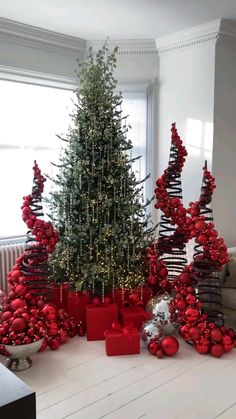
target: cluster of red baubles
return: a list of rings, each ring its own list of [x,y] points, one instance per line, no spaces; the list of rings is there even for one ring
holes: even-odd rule
[[[41,175],[41,172],[36,162],[35,163],[33,168],[36,187],[33,192],[29,195],[23,198],[22,212],[22,217],[27,226],[31,231],[37,243],[43,246],[48,254],[53,252],[57,243],[59,240],[59,235],[57,231],[55,231],[51,223],[52,222],[45,221],[36,217],[31,207],[33,199],[39,197],[43,191],[46,178]]]
[[[164,337],[160,340],[153,340],[149,343],[148,348],[149,352],[153,355],[160,359],[164,357],[165,356],[173,356],[178,352],[179,348],[179,343],[177,339],[173,336],[167,336],[165,337]]]
[[[67,314],[64,309],[57,310],[52,304],[45,304],[42,297],[38,297],[34,298],[34,301],[29,302],[24,299],[19,297],[12,300],[10,298],[5,305],[4,310],[1,314],[0,335],[0,351],[1,349],[1,344],[6,345],[19,345],[28,344],[41,339],[44,338],[41,348],[42,351],[48,346],[53,350],[57,349],[60,344],[66,343],[69,337],[74,337],[77,333],[77,324],[73,319],[69,319]]]
[[[62,309],[58,310],[54,305],[46,303],[46,298],[42,295],[37,296],[29,285],[31,280],[41,280],[40,263],[46,264],[48,258],[48,254],[53,251],[59,238],[58,234],[53,228],[51,223],[38,219],[31,208],[34,199],[39,198],[43,191],[45,179],[41,174],[40,170],[35,162],[33,169],[34,173],[35,186],[33,188],[32,195],[25,197],[22,208],[23,218],[35,239],[34,244],[29,247],[21,256],[17,258],[16,263],[8,275],[9,291],[8,298],[5,299],[3,308],[0,314],[0,345],[17,345],[28,344],[44,338],[43,344],[41,350],[45,349],[47,345],[52,349],[57,349],[60,344],[66,343],[69,336],[72,337],[78,332],[82,335],[81,324],[78,331],[78,324]],[[24,263],[27,263],[27,272],[24,268]],[[31,257],[34,252],[35,245],[35,257]]]
[[[157,245],[158,244],[154,243],[146,249],[146,256],[148,268],[146,278],[147,285],[152,286],[160,285],[160,286],[165,288],[165,284],[161,281],[166,281],[166,277],[168,272],[164,262],[161,260],[159,260],[159,253],[157,249]]]
[[[175,307],[178,313],[179,332],[183,339],[192,343],[196,351],[202,354],[210,352],[213,356],[218,357],[222,356],[226,352],[230,352],[236,344],[236,336],[233,329],[227,329],[224,327],[219,327],[212,322],[207,321],[207,314],[201,312],[202,303],[196,298],[194,289],[192,285],[192,280],[191,271],[192,265],[188,266],[185,270],[174,282],[173,285],[175,293],[174,302]]]

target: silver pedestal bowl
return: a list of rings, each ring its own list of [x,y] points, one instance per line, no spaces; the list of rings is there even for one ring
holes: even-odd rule
[[[19,372],[27,369],[32,366],[32,361],[30,358],[30,356],[37,352],[40,348],[43,342],[44,338],[29,344],[17,345],[6,345],[0,344],[0,353],[7,357],[7,365],[6,363],[7,368],[14,372]]]

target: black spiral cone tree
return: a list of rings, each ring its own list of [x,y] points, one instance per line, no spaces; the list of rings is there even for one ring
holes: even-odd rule
[[[215,187],[214,180],[210,172],[207,168],[207,162],[206,160],[203,169],[203,175],[201,191],[198,210],[200,215],[204,216],[204,220],[201,225],[202,233],[194,247],[194,253],[192,267],[192,274],[196,283],[196,295],[203,304],[202,311],[207,313],[209,321],[214,322],[221,327],[224,323],[224,317],[222,307],[222,302],[220,276],[220,266],[211,259],[215,257],[213,253],[210,258],[208,243],[206,237],[208,236],[204,234],[208,226],[214,223],[212,207],[212,199],[213,191]],[[214,234],[210,239],[214,241]],[[225,244],[224,247],[223,251],[225,252]]]
[[[162,213],[160,218],[158,242],[157,249],[161,256],[160,260],[164,261],[168,271],[167,278],[169,281],[173,281],[183,270],[187,262],[186,255],[186,248],[183,235],[180,228],[179,228],[169,219],[168,214],[164,214]],[[171,143],[169,161],[168,166],[164,173],[167,192],[167,195],[178,200],[182,200],[182,191],[181,174],[187,152],[177,131],[175,122],[173,123],[171,129]],[[184,211],[183,207],[181,210]]]
[[[17,264],[21,274],[20,280],[21,284],[25,285],[30,295],[39,296],[44,296],[47,301],[51,296],[51,284],[49,278],[49,272],[48,257],[54,250],[55,246],[59,239],[58,233],[54,229],[51,223],[43,220],[44,216],[42,202],[42,193],[44,189],[44,183],[46,179],[41,173],[41,172],[35,160],[33,168],[34,174],[32,192],[30,195],[24,197],[22,209],[22,217],[29,229],[27,233],[26,247],[24,252],[17,260]]]

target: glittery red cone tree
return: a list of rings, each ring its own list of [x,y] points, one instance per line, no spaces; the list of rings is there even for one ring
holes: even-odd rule
[[[49,254],[52,253],[59,238],[58,234],[53,228],[52,223],[43,221],[41,218],[43,214],[42,209],[41,200],[45,179],[42,175],[36,161],[33,168],[34,174],[34,181],[32,193],[24,198],[22,209],[22,216],[29,229],[26,250],[21,256],[17,258],[16,263],[8,275],[9,293],[2,310],[0,314],[0,353],[1,351],[1,344],[14,345],[18,345],[27,344],[45,338],[45,345],[49,344],[51,349],[56,349],[61,343],[65,343],[70,333],[72,337],[75,333],[75,323],[69,321],[68,316],[64,310],[57,311],[55,307],[45,302],[49,293],[49,283],[47,277],[47,262]]]
[[[200,220],[195,224],[195,229],[201,230],[201,234],[197,237],[195,246],[192,267],[192,275],[196,282],[196,295],[203,304],[202,311],[207,313],[209,321],[213,321],[219,325],[223,325],[224,321],[222,308],[220,278],[219,273],[222,269],[222,265],[227,262],[227,250],[226,246],[221,238],[217,238],[217,232],[214,228],[212,207],[211,205],[213,192],[215,188],[214,178],[207,169],[207,162],[205,162],[205,166],[203,168],[203,179],[199,201],[193,204],[190,213],[193,216],[198,214],[200,216]],[[218,260],[217,253],[220,257],[220,261]],[[194,229],[192,232],[194,237],[195,234]],[[213,248],[208,247],[210,243]],[[208,232],[212,233],[209,236]]]
[[[182,271],[187,262],[186,256],[185,239],[180,223],[178,226],[170,217],[170,209],[167,208],[165,213],[161,213],[159,235],[157,247],[159,254],[161,255],[160,260],[164,261],[167,269],[168,270],[167,279],[171,281],[179,275]],[[159,203],[160,194],[162,193],[158,187],[164,183],[165,185],[167,196],[174,198],[172,201],[172,206],[177,207],[182,199],[182,195],[181,174],[187,154],[187,152],[178,134],[175,124],[173,122],[171,130],[171,144],[169,161],[168,166],[163,175],[157,181],[156,197],[157,199],[156,208],[160,208]],[[178,212],[180,217],[185,215],[186,210],[182,207],[178,207]]]

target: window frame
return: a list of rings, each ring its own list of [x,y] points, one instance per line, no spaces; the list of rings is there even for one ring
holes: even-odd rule
[[[155,134],[156,127],[155,123],[156,105],[156,79],[153,80],[123,83],[122,82],[117,84],[117,91],[128,93],[134,92],[139,93],[146,93],[146,149],[145,158],[146,174],[151,174],[150,179],[147,183],[145,198],[149,198],[153,195],[152,192],[154,182],[153,177],[154,165],[153,154]],[[78,88],[79,83],[78,79],[72,79],[65,77],[30,71],[26,70],[0,66],[0,79],[3,80],[46,87],[74,91]],[[14,243],[18,243],[26,240],[26,235],[18,235],[14,236],[5,236],[0,239],[0,245]]]

